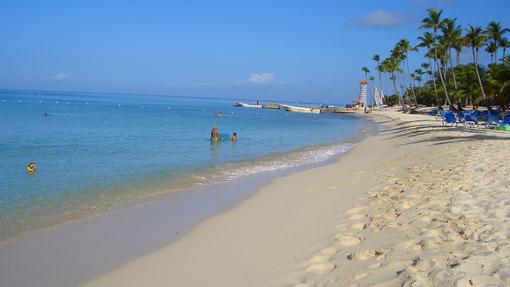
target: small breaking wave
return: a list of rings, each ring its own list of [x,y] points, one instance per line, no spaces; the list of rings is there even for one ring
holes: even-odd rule
[[[281,171],[292,168],[320,163],[329,160],[346,152],[353,148],[356,145],[352,143],[342,143],[338,144],[317,146],[302,149],[289,153],[275,154],[252,160],[243,162],[226,164],[218,167],[212,168],[209,175],[195,175],[205,181],[231,181],[245,176],[257,174],[265,172],[272,172]]]

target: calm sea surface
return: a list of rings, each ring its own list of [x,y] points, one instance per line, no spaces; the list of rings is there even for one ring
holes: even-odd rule
[[[232,107],[232,100],[136,95],[49,92],[22,92],[0,91],[0,241],[41,228],[80,218],[195,186],[231,180],[251,174],[281,170],[288,168],[321,162],[345,152],[353,146],[352,138],[367,126],[366,122],[356,117],[341,115],[291,113],[280,110],[269,110]],[[225,141],[213,146],[209,139],[210,128],[217,125],[222,133],[238,132],[238,143]],[[29,162],[36,162],[39,170],[33,175],[27,174],[26,167]],[[214,117],[217,112],[223,113],[224,117]]]

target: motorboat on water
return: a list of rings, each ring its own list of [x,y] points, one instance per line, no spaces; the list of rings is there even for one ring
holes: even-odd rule
[[[280,105],[275,103],[271,103],[269,104],[264,104],[263,107],[265,109],[280,109]]]
[[[320,108],[303,107],[287,105],[281,105],[281,107],[288,111],[294,112],[309,113],[319,114],[321,112]]]
[[[256,108],[261,108],[264,106],[260,104],[252,104],[241,102],[239,102],[234,104],[234,107],[239,107]]]

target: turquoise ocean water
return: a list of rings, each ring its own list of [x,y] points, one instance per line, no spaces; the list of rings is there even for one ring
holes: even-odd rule
[[[290,113],[282,110],[269,110],[232,107],[233,100],[140,95],[56,92],[28,92],[0,91],[0,241],[41,228],[81,218],[195,186],[227,181],[251,174],[276,171],[303,165],[318,163],[339,155],[353,146],[352,138],[368,125],[364,120],[347,115]],[[218,125],[221,133],[237,132],[239,138],[236,144],[227,141],[212,145],[209,139],[210,127]],[[38,163],[38,171],[32,175],[27,174],[26,165],[30,162]],[[223,113],[224,117],[214,117],[217,112]]]

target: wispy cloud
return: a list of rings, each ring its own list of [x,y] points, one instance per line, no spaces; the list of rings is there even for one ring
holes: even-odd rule
[[[274,73],[261,72],[263,73],[252,73],[248,79],[244,80],[231,81],[219,82],[201,82],[195,81],[173,82],[169,82],[165,83],[165,86],[178,87],[192,87],[196,88],[203,87],[226,86],[250,86],[254,87],[276,85],[281,85],[285,84],[285,82],[277,80]]]
[[[406,15],[397,14],[389,11],[381,10],[377,10],[366,15],[352,20],[347,23],[347,27],[361,27],[366,28],[385,29],[389,29],[397,27],[408,20],[410,17]]]
[[[259,86],[278,85],[282,85],[286,83],[285,82],[277,80],[277,79],[274,73],[263,72],[261,73],[252,73],[248,80],[242,80],[237,82],[236,84],[238,85]]]
[[[275,78],[273,73],[253,73],[250,77],[248,81],[251,83],[258,84],[270,84],[274,82]]]
[[[69,78],[69,75],[65,73],[59,73],[56,75],[49,78],[51,79],[60,81],[65,80]]]

